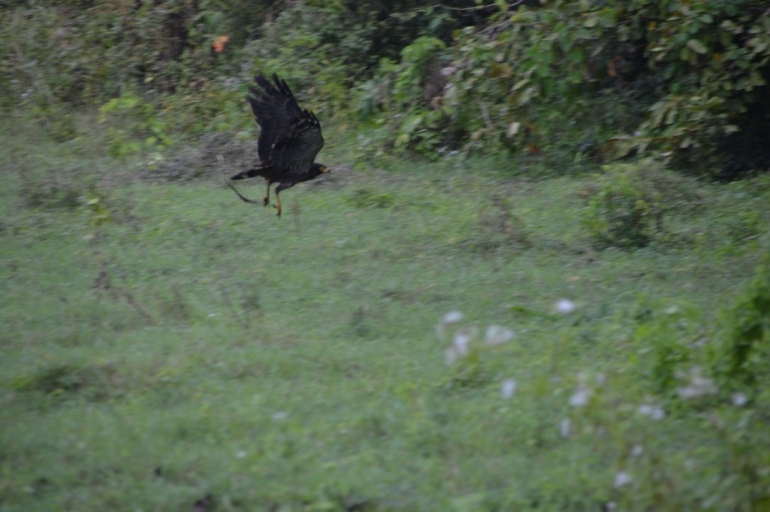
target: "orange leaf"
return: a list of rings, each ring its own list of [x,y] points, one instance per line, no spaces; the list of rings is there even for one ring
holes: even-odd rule
[[[212,43],[213,50],[217,53],[221,53],[225,49],[226,45],[229,40],[229,36],[223,35],[216,38]]]
[[[530,144],[527,144],[527,148],[530,154],[536,154],[540,152],[540,150],[538,146],[532,143],[528,143]]]

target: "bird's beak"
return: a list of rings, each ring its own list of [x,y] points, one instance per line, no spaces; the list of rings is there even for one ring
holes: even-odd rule
[[[324,166],[322,166],[320,170],[321,170],[322,173],[326,173],[331,171],[330,170],[328,167]]]

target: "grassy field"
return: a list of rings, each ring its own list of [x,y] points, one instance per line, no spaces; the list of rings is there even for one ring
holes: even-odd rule
[[[729,309],[754,274],[762,253],[762,234],[770,220],[770,181],[765,177],[728,185],[697,184],[703,206],[670,217],[671,238],[635,251],[595,250],[581,221],[591,176],[526,178],[504,159],[390,160],[377,167],[356,156],[353,140],[330,146],[321,156],[336,171],[323,181],[298,186],[284,193],[284,217],[241,203],[223,184],[214,160],[200,179],[182,183],[142,179],[145,163],[105,158],[97,140],[56,145],[24,123],[4,126],[0,156],[5,180],[0,196],[0,511],[170,511],[203,510],[336,511],[400,510],[451,511],[768,510],[770,473],[769,394],[761,390],[744,405],[742,395],[715,388],[708,365],[721,332],[719,312]],[[562,298],[571,301],[575,311],[559,314],[554,307]],[[262,183],[243,191],[261,198]]]

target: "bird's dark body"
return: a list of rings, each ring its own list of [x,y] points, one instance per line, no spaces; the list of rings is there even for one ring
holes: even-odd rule
[[[311,180],[324,173],[320,168],[322,164],[313,163],[309,171],[288,173],[279,171],[272,165],[261,165],[253,169],[239,173],[231,178],[233,180],[238,180],[256,177],[263,177],[269,182],[274,183],[278,183],[283,190],[287,189],[298,183]]]
[[[251,86],[247,98],[261,131],[258,141],[258,154],[260,162],[256,167],[232,176],[232,181],[261,176],[267,180],[267,193],[263,201],[264,206],[269,204],[270,186],[278,182],[275,192],[279,218],[281,214],[280,192],[293,186],[298,183],[310,180],[327,171],[326,166],[314,162],[316,156],[324,144],[320,124],[315,114],[309,110],[300,108],[287,84],[274,73],[272,82],[261,75],[255,77],[256,86]],[[244,197],[236,191],[239,197],[246,202],[255,202]]]

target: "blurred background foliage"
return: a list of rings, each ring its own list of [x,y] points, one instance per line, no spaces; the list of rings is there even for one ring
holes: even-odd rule
[[[359,127],[361,152],[416,152],[435,160],[447,153],[505,152],[559,169],[576,169],[640,155],[664,158],[669,166],[694,176],[731,180],[765,170],[770,157],[767,135],[770,124],[770,10],[764,0],[634,0],[468,1],[372,0],[363,2],[348,0],[71,0],[67,1],[5,0],[0,3],[0,109],[21,109],[42,122],[59,141],[78,136],[72,113],[99,110],[101,123],[108,123],[117,156],[146,147],[161,147],[210,131],[241,130],[251,125],[242,98],[254,72],[279,72],[326,123],[338,122]]]

